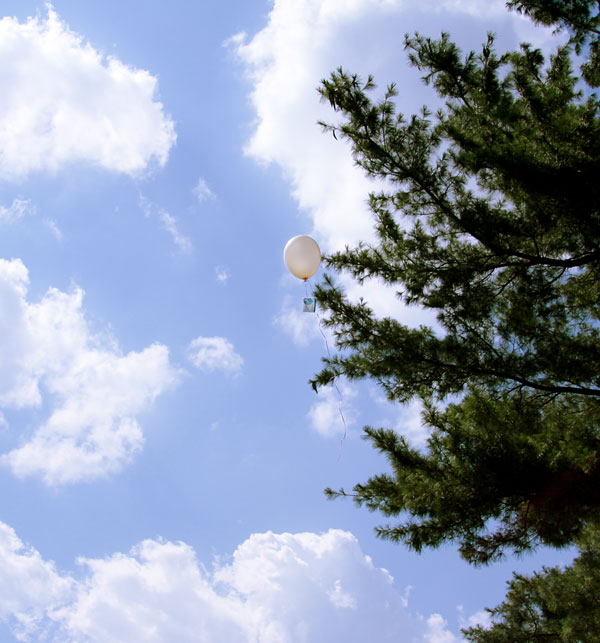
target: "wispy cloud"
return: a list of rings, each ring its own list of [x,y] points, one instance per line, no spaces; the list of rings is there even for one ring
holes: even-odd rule
[[[418,399],[403,405],[392,403],[378,390],[372,389],[372,396],[381,414],[376,421],[379,425],[391,427],[399,434],[404,436],[413,448],[421,449],[425,447],[430,434],[430,429],[424,425],[422,420],[423,406],[422,402]]]
[[[356,395],[356,390],[347,383],[339,382],[334,385],[320,388],[317,401],[311,407],[308,413],[309,420],[313,429],[324,437],[342,437],[352,426],[356,420],[357,412],[351,401]]]
[[[63,240],[63,234],[55,221],[52,219],[44,218],[44,223],[48,228],[51,232],[55,238],[59,242]]]
[[[34,211],[34,206],[32,205],[30,200],[20,199],[17,198],[13,200],[10,206],[0,205],[0,223],[8,224],[13,222]]]
[[[215,199],[217,197],[210,188],[204,178],[200,177],[197,183],[193,189],[193,192],[199,202]]]
[[[164,228],[169,234],[173,242],[179,249],[182,253],[190,253],[193,249],[193,244],[189,238],[180,232],[176,218],[168,212],[142,195],[138,199],[139,206],[146,217],[156,217],[161,223]]]
[[[216,278],[218,282],[222,283],[224,285],[226,284],[229,278],[229,274],[226,268],[222,266],[217,266],[215,270],[216,274]]]
[[[273,320],[273,324],[291,338],[294,343],[298,346],[303,347],[315,340],[323,341],[323,337],[319,329],[319,320],[316,315],[303,312],[301,306],[302,298],[287,296],[284,300],[281,308]]]
[[[179,231],[177,226],[177,222],[175,218],[167,212],[163,210],[159,210],[158,215],[165,228],[171,236],[176,246],[184,253],[189,253],[192,249],[192,243],[190,239]]]

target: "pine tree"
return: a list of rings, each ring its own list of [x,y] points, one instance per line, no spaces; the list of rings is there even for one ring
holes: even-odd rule
[[[376,85],[340,69],[322,83],[321,94],[344,121],[338,126],[321,124],[335,136],[350,141],[356,163],[370,176],[385,180],[393,189],[369,197],[378,237],[375,245],[361,244],[325,258],[329,268],[352,275],[359,282],[377,278],[392,286],[403,303],[436,311],[439,327],[409,328],[397,319],[376,317],[366,302],[351,303],[329,275],[317,289],[318,300],[326,307],[339,351],[311,381],[315,390],[342,375],[351,380],[370,378],[381,384],[391,402],[406,403],[419,397],[425,404],[424,421],[432,430],[425,453],[411,448],[403,436],[389,429],[365,427],[365,436],[388,459],[391,470],[354,487],[354,492],[325,490],[330,496],[351,495],[356,502],[400,521],[377,529],[380,535],[418,550],[452,540],[466,559],[474,564],[492,562],[508,550],[521,552],[542,543],[560,547],[572,543],[600,509],[600,103],[592,90],[600,81],[598,3],[587,0],[513,0],[509,5],[539,21],[569,31],[570,41],[546,61],[541,52],[525,44],[517,51],[498,54],[491,34],[479,53],[463,54],[446,33],[437,41],[418,34],[405,38],[410,60],[444,100],[446,106],[434,116],[427,109],[409,118],[396,113],[396,89],[392,84],[379,101],[369,98]]]
[[[598,525],[586,529],[578,545],[580,553],[572,565],[564,569],[559,567],[546,568],[530,577],[515,574],[509,585],[509,589],[505,602],[490,611],[493,624],[490,628],[476,627],[463,630],[467,640],[479,643],[527,643],[541,640],[556,643],[567,642],[596,643],[600,638],[600,533]]]

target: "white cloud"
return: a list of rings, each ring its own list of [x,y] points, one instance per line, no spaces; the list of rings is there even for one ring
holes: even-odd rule
[[[0,20],[0,85],[3,89],[0,101],[0,179],[17,180],[36,170],[56,171],[70,163],[85,161],[113,171],[136,175],[146,169],[153,161],[162,166],[166,163],[168,153],[176,138],[172,120],[164,114],[162,104],[155,99],[157,80],[147,71],[128,66],[114,57],[105,57],[65,25],[49,5],[47,17],[29,18],[24,24],[9,16]]]
[[[57,224],[55,220],[46,218],[44,219],[44,223],[53,235],[58,242],[63,241],[63,234]]]
[[[2,571],[0,578],[0,619],[10,622],[12,630],[19,640],[45,640],[41,635],[48,629],[56,609],[74,598],[75,583],[72,578],[59,574],[53,563],[44,561],[37,551],[24,545],[10,526],[0,522],[0,567]],[[36,638],[30,639],[30,634]]]
[[[126,554],[117,553],[102,559],[80,559],[82,579],[59,574],[52,563],[45,562],[37,551],[25,548],[12,529],[0,522],[0,559],[4,572],[0,585],[0,615],[24,641],[129,641],[239,643],[313,643],[381,641],[436,642],[456,641],[456,638],[442,638],[446,632],[442,618],[434,614],[427,623],[407,610],[405,599],[386,570],[376,567],[351,533],[332,529],[325,533],[255,533],[238,547],[229,561],[215,560],[211,573],[196,558],[194,550],[186,543],[145,540]]]
[[[404,436],[413,448],[424,448],[430,434],[428,428],[424,426],[421,415],[423,410],[423,405],[421,401],[417,399],[407,404],[400,404],[389,401],[383,394],[381,390],[372,388],[371,393],[374,400],[383,413],[377,421],[377,424],[392,428],[399,434]]]
[[[196,185],[193,189],[193,193],[197,198],[200,203],[207,200],[215,199],[216,197],[204,178],[200,177]]]
[[[51,403],[50,416],[29,436],[24,436],[22,445],[1,456],[1,462],[19,476],[40,475],[47,484],[56,485],[100,477],[120,469],[143,445],[143,435],[135,416],[148,407],[153,399],[175,382],[176,374],[169,363],[168,348],[157,343],[139,352],[121,353],[113,339],[101,339],[90,332],[82,310],[83,290],[75,288],[70,294],[51,288],[37,304],[27,301],[28,272],[21,260],[0,260],[0,353],[4,356],[0,368],[0,407],[20,409],[38,406],[45,400]]]
[[[316,89],[321,79],[344,60],[344,64],[352,64],[351,48],[337,37],[343,27],[389,3],[379,0],[356,1],[340,0],[286,0],[274,4],[267,26],[248,42],[242,37],[232,39],[231,44],[244,64],[253,86],[251,97],[257,116],[257,125],[246,149],[247,153],[261,163],[276,163],[283,168],[291,183],[293,194],[302,209],[311,216],[316,237],[325,240],[324,247],[329,250],[342,247],[347,242],[372,237],[372,225],[365,202],[372,185],[355,167],[347,147],[322,134],[315,122],[331,118],[331,111],[319,102]]]
[[[138,200],[138,204],[145,217],[156,217],[161,223],[164,228],[170,235],[174,243],[182,253],[188,253],[192,251],[193,245],[190,239],[179,231],[177,220],[175,217],[144,196],[140,195]]]
[[[336,607],[346,609],[357,609],[357,601],[355,596],[343,590],[340,580],[337,579],[333,590],[327,593],[327,595],[331,603]]]
[[[225,268],[221,266],[217,266],[215,270],[216,274],[216,278],[218,282],[222,283],[224,285],[226,284],[229,278],[229,274],[226,268]]]
[[[295,345],[302,347],[307,345],[312,341],[316,339],[324,340],[320,330],[320,321],[316,314],[303,312],[302,309],[302,300],[300,297],[294,298],[287,296],[284,301],[281,309],[273,320],[273,324],[291,338]],[[322,329],[326,337],[328,333],[327,329]]]
[[[491,18],[505,15],[507,10],[505,0],[490,0],[484,4],[481,3],[476,0],[443,0],[442,2],[432,3],[423,3],[430,6],[427,8],[441,9],[454,12],[459,12],[465,14],[482,18]]]
[[[221,597],[214,591],[204,570],[197,562],[193,550],[186,544],[146,540],[132,550],[129,555],[119,554],[101,560],[79,559],[88,571],[87,582],[80,585],[78,599],[60,614],[65,631],[69,633],[69,640],[77,640],[83,635],[94,641],[138,641],[143,640],[166,641],[236,641],[245,639],[250,615],[237,597]]]
[[[485,628],[490,628],[492,625],[492,620],[490,612],[484,611],[480,611],[475,613],[468,618],[468,627],[472,627],[481,626]]]
[[[310,408],[308,415],[312,428],[324,437],[340,437],[345,436],[350,427],[354,424],[356,417],[356,410],[349,401],[356,396],[356,392],[350,385],[340,382],[333,385],[319,388],[318,399]]]
[[[26,214],[32,212],[33,208],[30,200],[19,199],[15,198],[10,206],[6,206],[0,205],[0,223],[11,223],[21,218]]]
[[[220,370],[234,374],[238,374],[242,368],[244,360],[235,350],[233,345],[230,341],[223,337],[198,337],[191,342],[188,348],[188,358],[198,369],[210,372]]]
[[[459,639],[451,632],[447,630],[447,621],[439,614],[432,614],[427,620],[427,631],[425,637],[425,641],[428,643],[458,643]]]
[[[366,280],[363,284],[359,284],[347,275],[339,277],[339,282],[349,300],[356,303],[362,298],[373,311],[378,318],[389,317],[401,320],[402,323],[415,328],[422,324],[426,324],[435,328],[440,327],[432,310],[425,310],[419,307],[405,305],[397,295],[397,289],[389,286],[382,281],[377,279]]]
[[[479,626],[488,629],[492,626],[492,617],[490,612],[482,610],[475,613],[466,618],[464,614],[464,607],[458,604],[457,608],[461,630],[462,629]]]
[[[187,253],[192,250],[192,244],[191,240],[180,232],[177,226],[177,222],[175,218],[167,212],[163,210],[159,210],[159,218],[162,223],[171,236],[176,246],[183,252]]]

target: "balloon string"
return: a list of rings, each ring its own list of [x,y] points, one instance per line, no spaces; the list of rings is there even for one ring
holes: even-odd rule
[[[341,459],[343,444],[347,436],[347,426],[342,407],[343,405],[343,397],[340,389],[337,383],[337,375],[335,375],[333,381],[333,386],[337,393],[338,397],[338,410],[344,429],[344,433],[340,443],[338,461]],[[329,359],[332,359],[327,337],[323,329],[323,321],[321,316],[317,307],[315,305],[315,311],[319,322],[318,327],[323,338],[327,354]],[[305,293],[308,298],[308,284],[310,283],[309,279],[304,279],[305,287]]]

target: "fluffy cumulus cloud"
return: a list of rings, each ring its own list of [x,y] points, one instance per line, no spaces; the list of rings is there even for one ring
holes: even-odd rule
[[[432,614],[427,620],[428,631],[425,636],[425,641],[428,643],[458,643],[459,639],[451,632],[447,630],[447,622],[440,614]]]
[[[188,348],[188,357],[194,366],[201,370],[210,372],[219,370],[233,374],[237,374],[241,371],[244,361],[242,357],[236,352],[232,343],[227,339],[223,337],[198,337],[191,342]]]
[[[143,171],[153,162],[163,166],[176,137],[172,120],[164,113],[162,104],[156,100],[157,80],[147,71],[130,67],[113,57],[105,57],[65,25],[49,5],[46,18],[30,18],[24,24],[9,16],[0,20],[0,84],[3,89],[0,101],[0,179],[16,180],[35,170],[55,171],[70,163],[85,161],[113,171],[134,175]]]
[[[312,216],[315,233],[329,249],[340,247],[348,241],[372,236],[372,224],[366,213],[365,199],[372,186],[355,167],[346,147],[321,134],[316,124],[319,119],[328,119],[332,114],[319,102],[316,91],[319,81],[342,62],[335,51],[337,45],[349,53],[350,47],[339,38],[340,30],[389,3],[384,0],[308,0],[296,1],[284,0],[273,5],[267,26],[249,41],[241,35],[231,40],[252,81],[252,102],[257,115],[257,126],[247,146],[247,153],[261,163],[277,163],[291,180],[293,193],[301,208]]]
[[[83,290],[76,288],[68,294],[52,287],[38,303],[27,300],[28,272],[21,260],[0,260],[0,353],[4,356],[0,368],[0,408],[22,409],[47,403],[51,408],[50,416],[29,435],[23,437],[21,445],[1,456],[0,461],[19,476],[40,475],[46,483],[53,485],[95,478],[120,469],[143,445],[143,434],[136,418],[158,395],[175,382],[176,373],[169,363],[168,348],[157,343],[139,352],[121,353],[113,340],[91,334],[82,309]]]
[[[410,613],[405,599],[386,570],[376,567],[352,534],[335,529],[324,533],[254,534],[241,544],[227,561],[215,560],[211,572],[197,560],[193,550],[188,544],[146,539],[128,553],[117,553],[102,559],[80,559],[81,578],[60,573],[35,550],[25,547],[11,528],[0,522],[0,560],[5,571],[0,587],[0,618],[9,622],[20,641],[128,641],[238,643],[328,643],[332,641],[361,642],[368,640],[443,643],[456,640],[438,614],[426,619]]]
[[[53,563],[44,561],[38,551],[24,546],[13,529],[4,523],[0,523],[0,565],[2,572],[0,579],[0,618],[11,623],[13,630],[18,640],[30,640],[29,636],[33,634],[33,640],[42,633],[46,633],[51,622],[48,616],[54,613],[56,608],[75,598],[75,583],[71,577],[59,574]]]

